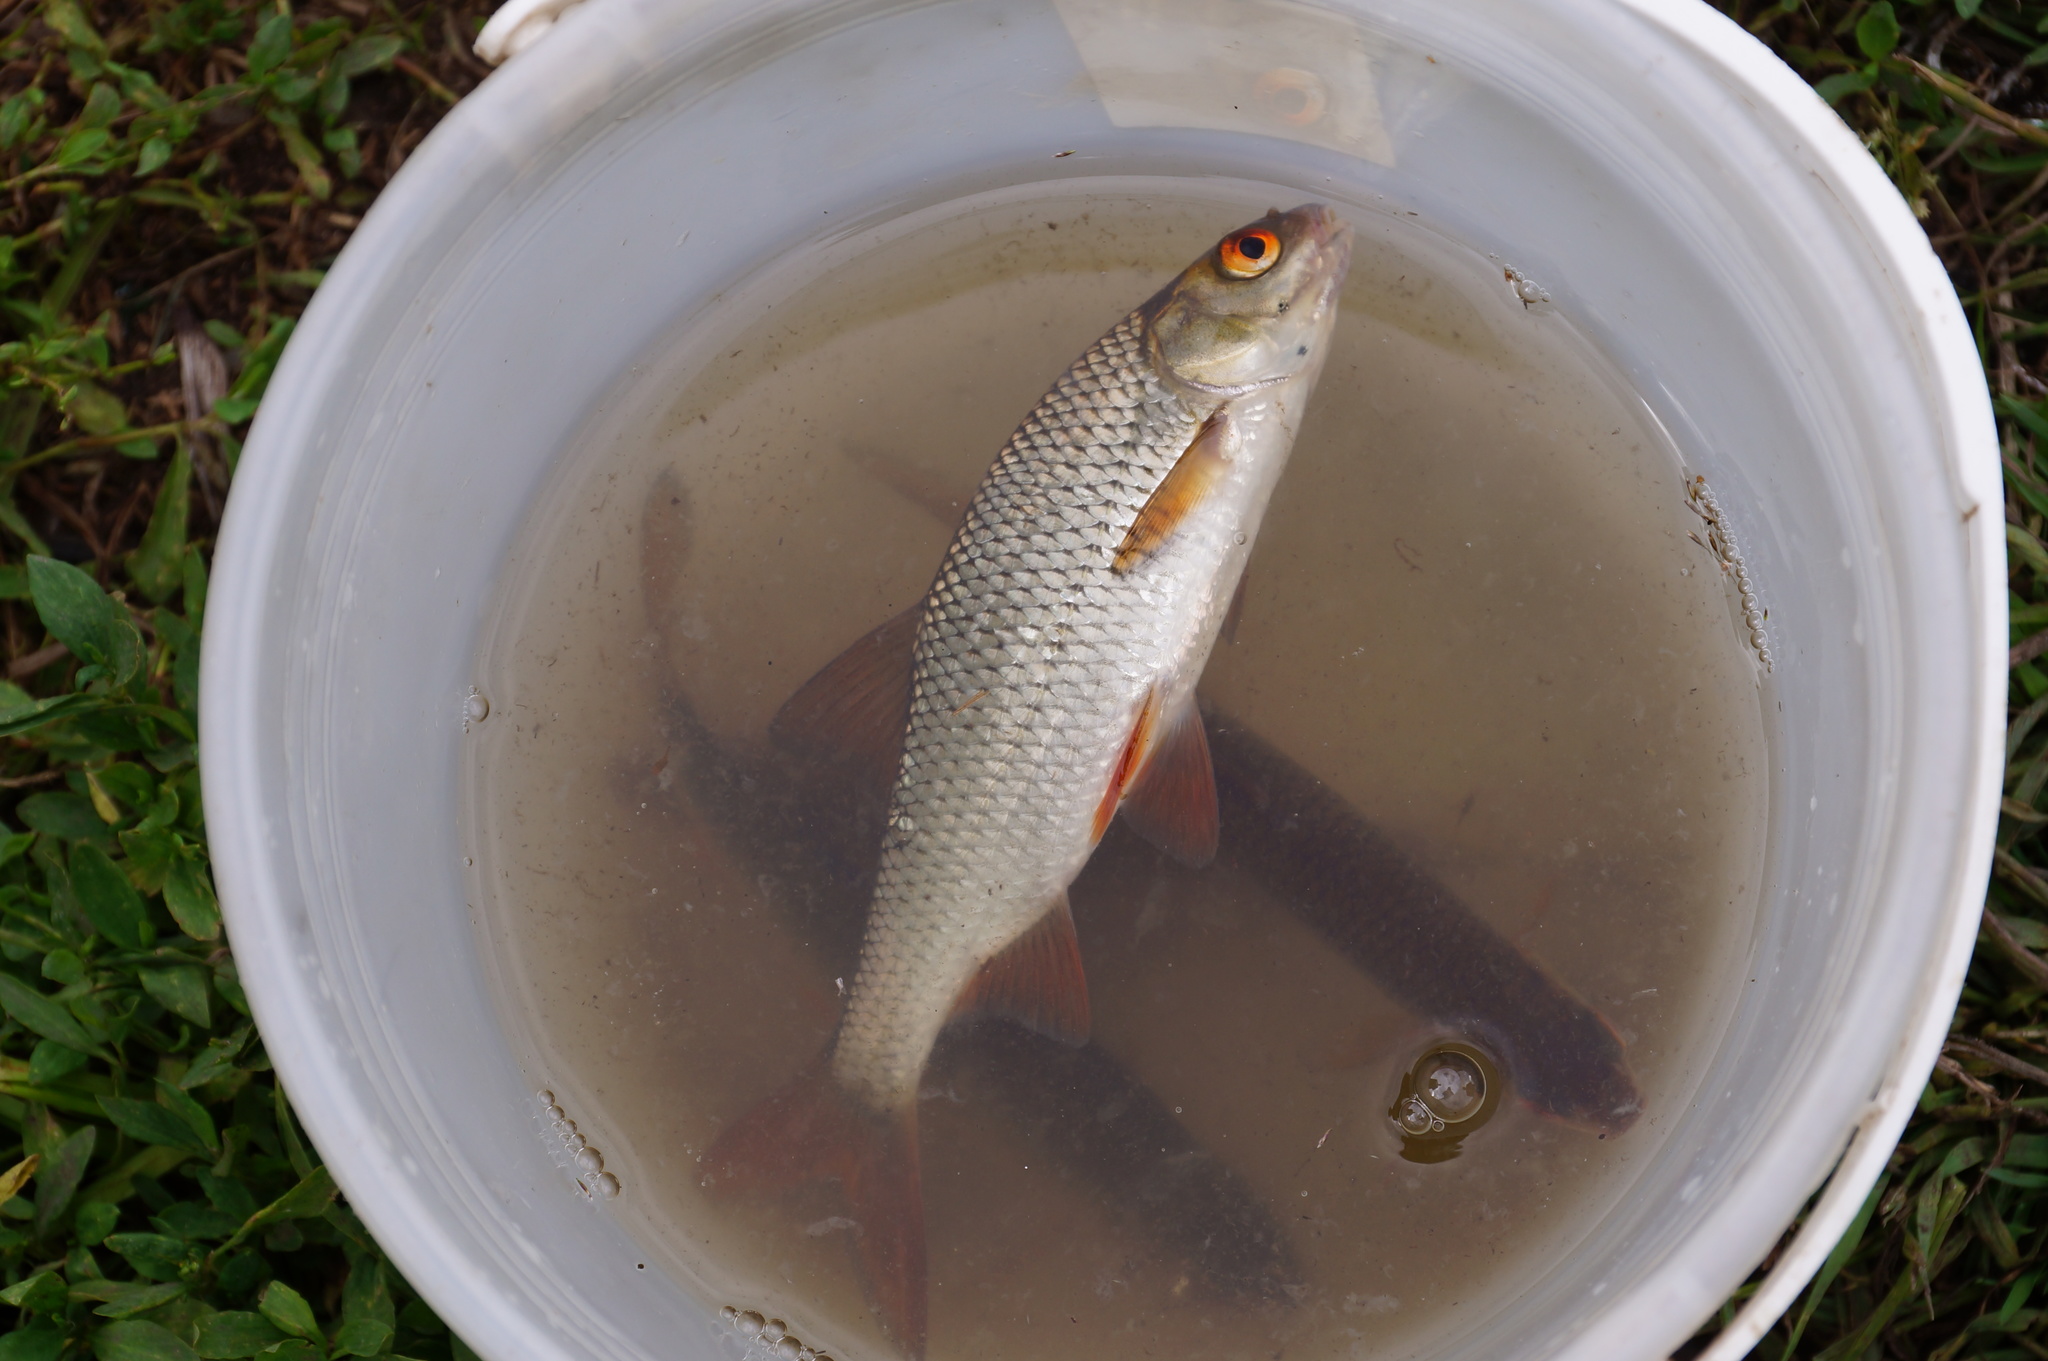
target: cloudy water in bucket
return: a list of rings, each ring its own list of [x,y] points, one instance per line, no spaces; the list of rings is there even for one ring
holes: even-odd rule
[[[999,1021],[951,1031],[931,1059],[920,1106],[933,1357],[1413,1357],[1440,1346],[1525,1288],[1621,1199],[1692,1092],[1730,1010],[1754,911],[1766,811],[1762,676],[1731,573],[1660,427],[1532,282],[1391,212],[1363,210],[1332,351],[1252,557],[1242,598],[1202,681],[1223,810],[1218,859],[1182,869],[1117,825],[1071,891],[1093,1006],[1093,1042],[1071,1050]],[[789,694],[848,645],[922,596],[967,500],[1006,436],[1072,359],[1227,230],[1303,194],[1222,182],[1117,182],[1057,186],[967,201],[773,262],[677,329],[591,418],[512,553],[483,642],[467,740],[471,895],[506,1023],[538,1089],[534,1138],[644,1246],[646,1290],[685,1289],[734,1311],[695,1346],[888,1358],[853,1251],[860,1227],[836,1186],[714,1197],[699,1160],[723,1128],[805,1068],[829,1041],[854,974],[884,790],[851,765],[771,741],[768,722]]]

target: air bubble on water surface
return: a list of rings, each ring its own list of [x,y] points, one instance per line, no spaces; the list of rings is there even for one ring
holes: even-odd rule
[[[788,1330],[785,1322],[780,1319],[770,1318],[764,1324],[760,1333],[761,1340],[771,1343],[779,1341],[786,1336]]]
[[[1446,1053],[1433,1057],[1421,1084],[1421,1098],[1433,1114],[1450,1123],[1462,1121],[1476,1112],[1485,1097],[1485,1082],[1476,1065],[1462,1054]]]
[[[466,733],[472,725],[479,724],[489,717],[491,708],[489,701],[476,687],[471,687],[463,703],[463,729]]]
[[[600,1200],[614,1199],[620,1194],[621,1186],[617,1178],[609,1173],[601,1173],[593,1180],[591,1187],[593,1194]]]
[[[1463,1041],[1444,1041],[1427,1047],[1401,1079],[1399,1093],[1387,1114],[1403,1139],[1402,1158],[1415,1162],[1436,1163],[1458,1155],[1463,1140],[1486,1123],[1498,1105],[1503,1085],[1492,1059]]]

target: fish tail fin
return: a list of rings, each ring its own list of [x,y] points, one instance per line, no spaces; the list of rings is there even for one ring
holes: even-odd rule
[[[873,1112],[854,1099],[819,1062],[729,1126],[705,1156],[705,1185],[716,1193],[781,1190],[826,1180],[839,1182],[856,1226],[857,1252],[882,1328],[912,1361],[923,1361],[927,1334],[927,1258],[915,1108],[893,1113]]]

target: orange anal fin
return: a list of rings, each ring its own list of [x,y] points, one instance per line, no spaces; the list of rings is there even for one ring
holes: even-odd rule
[[[1230,428],[1222,408],[1202,424],[1189,446],[1151,494],[1122,541],[1111,564],[1116,573],[1127,572],[1162,547],[1189,514],[1197,508],[1215,488],[1229,467]]]
[[[1092,828],[1092,838],[1098,843],[1113,819],[1144,758],[1158,713],[1158,694],[1155,686],[1147,695],[1127,740],[1111,773],[1111,777],[1095,812]]]
[[[985,963],[954,1003],[955,1018],[983,1015],[1005,1016],[1053,1039],[1078,1047],[1088,1041],[1091,1025],[1089,999],[1079,944],[1067,897],[1062,893],[1045,916],[1003,951]]]
[[[820,1061],[731,1125],[706,1153],[704,1185],[714,1193],[780,1190],[820,1181],[837,1181],[843,1189],[856,1230],[858,1254],[879,1319],[888,1335],[914,1361],[922,1361],[927,1338],[928,1290],[924,1216],[914,1107],[897,1116],[869,1111],[851,1100]]]
[[[1208,864],[1217,850],[1219,813],[1213,763],[1200,713],[1191,697],[1159,731],[1157,738],[1124,797],[1120,810],[1133,829],[1169,856],[1193,868]]]
[[[858,640],[809,679],[783,705],[770,724],[770,734],[779,745],[813,755],[826,754],[856,759],[884,780],[893,777],[901,752],[908,713],[911,669],[922,605],[898,614]]]

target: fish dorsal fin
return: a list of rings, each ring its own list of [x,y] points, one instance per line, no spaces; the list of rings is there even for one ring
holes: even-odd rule
[[[913,606],[869,632],[806,681],[780,708],[770,724],[770,735],[780,746],[813,755],[828,754],[857,760],[885,779],[893,775],[901,753],[908,713],[911,667],[922,606]]]
[[[1189,445],[1150,496],[1126,534],[1113,559],[1112,568],[1117,573],[1128,572],[1163,546],[1183,521],[1209,496],[1230,466],[1231,428],[1224,408],[1220,408],[1204,422]]]
[[[1089,999],[1078,939],[1066,895],[1062,891],[1044,917],[983,966],[955,1001],[953,1017],[1003,1016],[1060,1042],[1075,1046],[1087,1043],[1091,1025]]]
[[[1120,811],[1135,831],[1174,859],[1192,867],[1207,865],[1217,850],[1219,811],[1213,763],[1202,719],[1191,696],[1157,731],[1150,751],[1123,798]]]

